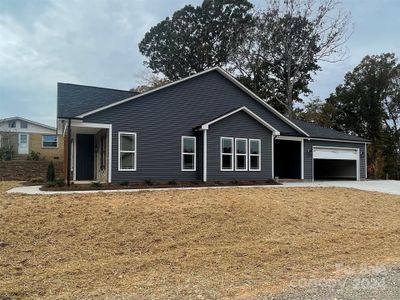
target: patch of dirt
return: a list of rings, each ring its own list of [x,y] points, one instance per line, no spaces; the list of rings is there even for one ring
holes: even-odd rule
[[[51,195],[47,196],[8,194],[4,192],[17,183],[0,182],[0,240],[5,246],[0,248],[0,298],[55,299],[138,299],[194,298],[199,299],[232,298],[246,298],[272,291],[278,292],[293,280],[334,274],[337,264],[348,266],[383,263],[389,261],[400,261],[400,196],[346,189],[332,188],[217,189],[98,194]]]

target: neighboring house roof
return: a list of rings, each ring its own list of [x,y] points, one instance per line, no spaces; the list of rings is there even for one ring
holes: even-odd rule
[[[320,126],[312,123],[296,119],[291,119],[291,120],[306,131],[312,138],[331,139],[350,141],[367,142],[369,142],[369,140],[359,137],[360,136],[351,135],[329,128]]]
[[[196,128],[196,129],[201,130],[206,130],[210,127],[209,126],[222,120],[232,115],[242,111],[246,113],[261,124],[272,131],[274,135],[278,135],[281,133],[268,123],[263,120],[263,119],[246,107],[242,106],[217,117],[197,127]]]
[[[57,108],[57,114],[58,118],[74,118],[80,115],[104,106],[138,94],[137,92],[89,86],[66,83],[58,83]]]
[[[6,122],[14,120],[26,121],[25,122],[29,123],[42,127],[46,128],[50,130],[56,130],[56,128],[51,126],[47,125],[37,122],[21,117],[17,116],[13,117],[12,117],[1,119],[0,118],[0,123]]]

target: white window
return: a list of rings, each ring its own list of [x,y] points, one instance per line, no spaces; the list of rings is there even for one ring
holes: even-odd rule
[[[230,137],[221,137],[220,148],[221,146],[220,153],[221,153],[220,160],[220,165],[221,171],[233,171],[233,156],[234,158],[233,141],[234,139]]]
[[[136,171],[137,152],[136,149],[136,133],[126,132],[119,132],[118,145],[118,171]]]
[[[16,122],[14,119],[13,121],[9,121],[8,123],[8,127],[11,128],[16,128]]]
[[[236,138],[235,141],[235,170],[238,171],[247,171],[247,144],[247,139],[243,138]]]
[[[249,170],[252,171],[260,171],[261,169],[261,140],[257,139],[249,139]]]
[[[58,146],[58,139],[57,135],[43,135],[42,138],[42,148],[57,148]]]
[[[196,137],[184,136],[182,136],[181,143],[181,170],[184,171],[196,171]]]

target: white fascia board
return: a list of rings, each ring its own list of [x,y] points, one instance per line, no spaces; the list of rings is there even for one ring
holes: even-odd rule
[[[82,118],[112,107],[119,105],[124,103],[141,97],[185,81],[215,70],[217,71],[227,79],[233,83],[242,90],[255,100],[261,104],[277,116],[283,121],[296,130],[301,133],[308,137],[310,136],[303,130],[295,124],[264,101],[232,76],[221,68],[219,67],[214,67],[195,74],[176,81],[154,89],[113,103],[96,109],[77,116],[77,118]]]
[[[256,114],[246,107],[244,106],[243,106],[239,108],[219,117],[202,125],[201,124],[200,130],[206,130],[210,127],[209,126],[226,118],[238,112],[243,111],[245,112],[257,121],[272,131],[273,135],[277,136],[281,133],[268,123],[266,122]]]
[[[371,142],[367,141],[348,140],[333,139],[325,138],[315,138],[309,137],[311,138],[306,138],[304,139],[310,140],[325,141],[338,142],[349,143],[366,144],[371,144]]]

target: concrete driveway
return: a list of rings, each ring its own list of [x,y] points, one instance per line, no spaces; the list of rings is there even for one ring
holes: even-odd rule
[[[361,190],[369,191],[373,191],[391,194],[400,195],[400,181],[390,180],[368,180],[364,181],[326,181],[304,182],[291,182],[283,183],[284,186],[301,187],[338,187],[353,188]]]

